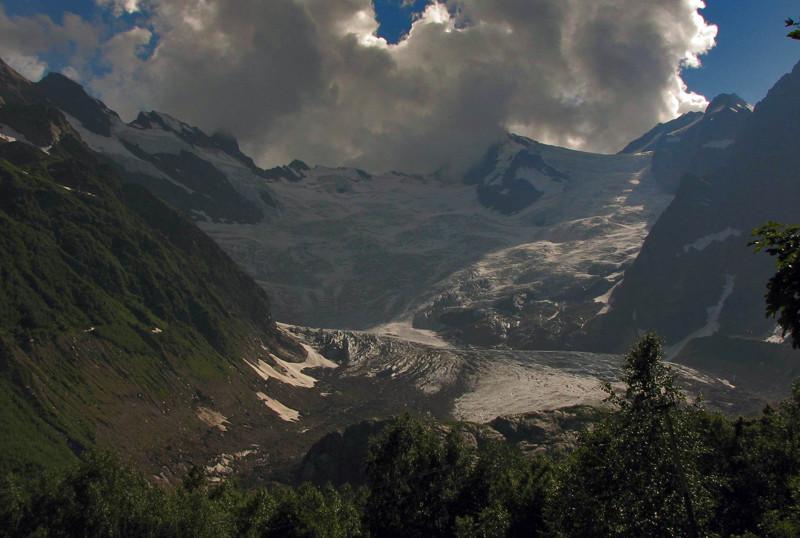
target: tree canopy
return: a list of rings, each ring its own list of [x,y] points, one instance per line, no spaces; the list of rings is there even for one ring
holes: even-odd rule
[[[790,17],[785,20],[786,27],[794,27],[795,29],[791,31],[786,36],[792,38],[790,39],[800,40],[800,21],[796,21]]]
[[[775,266],[778,272],[768,281],[766,297],[766,316],[771,317],[777,317],[778,324],[783,330],[783,336],[790,332],[793,348],[800,348],[800,226],[780,224],[775,222],[768,222],[752,232],[752,236],[757,237],[749,245],[754,246],[756,252],[763,249],[772,256],[776,256]]]

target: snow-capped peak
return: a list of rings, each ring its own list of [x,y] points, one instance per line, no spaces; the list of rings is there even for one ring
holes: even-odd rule
[[[752,111],[753,107],[736,94],[732,93],[733,94],[720,94],[712,100],[706,108],[705,115],[709,115],[714,114],[726,109],[729,109],[734,112],[738,112],[744,110]]]

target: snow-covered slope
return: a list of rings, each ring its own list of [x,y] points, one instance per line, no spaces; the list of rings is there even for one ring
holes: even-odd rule
[[[658,187],[649,173],[650,155],[595,155],[546,146],[514,137],[502,153],[497,166],[482,182],[483,186],[509,181],[509,170],[513,170],[512,181],[528,181],[542,194],[534,203],[503,220],[515,232],[508,235],[512,242],[482,254],[478,261],[454,272],[425,293],[414,307],[416,325],[450,332],[456,339],[475,345],[508,345],[512,347],[541,348],[562,347],[570,329],[580,326],[603,310],[607,292],[619,282],[625,269],[635,258],[650,227],[672,198]],[[514,166],[518,162],[531,163],[531,166]],[[523,148],[514,147],[522,141]]]
[[[278,169],[262,170],[240,151],[234,139],[217,134],[210,136],[164,113],[143,113],[129,125],[67,78],[52,74],[39,83],[47,97],[65,111],[76,130],[90,146],[114,163],[128,180],[142,183],[162,198],[192,215],[272,296],[275,319],[302,325],[364,329],[397,321],[446,332],[459,341],[491,345],[509,343],[509,330],[514,344],[536,347],[543,334],[549,347],[571,323],[581,323],[602,309],[604,297],[637,253],[650,225],[672,198],[658,189],[648,172],[651,154],[602,156],[545,146],[515,135],[490,149],[462,183],[396,173],[374,176],[357,169],[309,168],[299,161]]]
[[[530,166],[517,167],[513,175],[542,193],[535,202],[510,215],[482,205],[475,186],[396,174],[372,176],[356,170],[318,167],[304,172],[301,181],[280,180],[269,184],[280,204],[255,225],[201,223],[202,227],[244,265],[270,293],[278,320],[313,326],[366,328],[396,320],[416,320],[416,325],[436,330],[460,328],[462,340],[472,341],[479,332],[461,317],[484,317],[483,310],[498,310],[497,301],[515,301],[516,311],[494,315],[507,325],[517,322],[521,311],[530,323],[553,323],[565,310],[582,305],[591,316],[604,306],[594,300],[609,290],[636,255],[650,225],[672,198],[655,187],[648,173],[649,155],[602,156],[549,147],[513,136],[501,147],[499,164],[490,174],[500,176],[522,156],[558,170],[558,181]],[[498,333],[486,344],[502,344],[503,336]]]
[[[750,109],[734,96],[720,96],[705,114],[689,115],[655,129],[617,155],[596,155],[547,146],[513,135],[491,148],[459,182],[395,173],[373,175],[357,169],[311,168],[298,161],[284,167],[263,171],[241,152],[234,138],[218,134],[210,136],[163,113],[144,113],[129,125],[67,78],[50,74],[40,84],[45,94],[61,108],[87,143],[114,163],[128,180],[140,182],[164,199],[192,215],[205,230],[271,294],[275,318],[292,324],[339,328],[369,329],[390,323],[436,331],[453,341],[474,345],[537,349],[570,348],[589,321],[605,314],[626,270],[637,256],[650,229],[674,196],[674,175],[701,162],[711,167],[719,155],[727,155]],[[728,230],[724,227],[699,230],[693,240]],[[676,155],[673,168],[660,166],[666,155]]]
[[[235,139],[220,133],[210,136],[166,114],[154,112],[140,113],[136,120],[127,124],[101,102],[92,98],[76,83],[58,74],[50,73],[37,86],[49,100],[62,110],[81,137],[90,147],[113,162],[127,181],[141,183],[156,195],[200,221],[252,223],[261,220],[265,208],[274,202],[264,179],[271,174],[255,166],[252,160],[241,152]]]

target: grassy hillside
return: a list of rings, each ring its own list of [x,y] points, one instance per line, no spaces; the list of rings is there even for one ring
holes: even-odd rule
[[[110,445],[156,465],[179,458],[170,454],[209,444],[201,435],[209,429],[196,417],[201,406],[217,411],[226,408],[263,413],[264,406],[254,397],[253,375],[241,358],[269,352],[289,360],[301,360],[305,350],[275,328],[266,294],[187,218],[136,185],[124,184],[112,169],[101,163],[71,131],[57,129],[63,119],[55,108],[43,110],[36,96],[26,97],[24,85],[17,80],[13,95],[0,89],[0,98],[13,102],[14,114],[0,117],[0,123],[27,129],[26,138],[53,142],[48,153],[29,143],[0,141],[0,401],[0,422],[5,433],[0,439],[0,464],[44,466],[73,459],[73,454],[96,444]]]

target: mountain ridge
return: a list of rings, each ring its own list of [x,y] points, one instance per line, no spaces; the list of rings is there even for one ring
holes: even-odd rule
[[[87,137],[93,147],[114,163],[128,180],[137,181],[188,213],[274,296],[280,320],[296,324],[363,329],[402,319],[420,328],[438,330],[463,344],[533,348],[571,348],[589,340],[578,338],[588,320],[602,314],[615,287],[687,171],[702,173],[716,169],[732,151],[732,144],[752,110],[738,96],[722,94],[711,102],[705,113],[692,113],[651,130],[616,156],[599,156],[550,147],[514,134],[490,148],[458,184],[448,184],[434,177],[411,177],[397,172],[375,176],[356,170],[299,164],[253,172],[246,158],[236,157],[237,166],[229,166],[208,151],[214,139],[170,116],[144,112],[130,125],[119,124],[112,137]],[[596,259],[559,263],[581,248],[592,245]],[[489,267],[505,274],[480,276]],[[76,130],[86,129],[77,117]],[[113,149],[118,138],[124,149]]]
[[[156,473],[181,473],[185,452],[208,458],[223,446],[220,436],[196,436],[193,432],[218,430],[222,420],[239,420],[240,413],[252,414],[248,421],[282,421],[257,396],[258,390],[271,393],[243,359],[272,361],[271,356],[298,363],[306,360],[307,350],[275,325],[266,293],[184,215],[169,207],[139,185],[124,183],[111,166],[100,161],[82,142],[61,113],[45,104],[36,86],[16,80],[10,91],[0,86],[0,94],[8,104],[0,108],[1,132],[28,130],[23,142],[7,134],[0,141],[0,220],[2,224],[0,302],[0,417],[6,433],[0,445],[0,457],[9,470],[62,463],[98,444],[119,449]],[[242,439],[241,425],[228,428],[228,444]],[[44,148],[29,144],[31,139],[54,142]],[[9,107],[16,107],[13,114],[4,114]]]
[[[782,78],[756,107],[734,143],[724,164],[717,171],[687,175],[683,178],[676,197],[646,239],[641,253],[612,299],[611,311],[605,319],[597,320],[596,343],[607,334],[622,347],[633,338],[635,328],[657,327],[673,346],[672,352],[680,359],[680,350],[692,333],[701,338],[747,338],[763,342],[762,354],[768,356],[775,326],[774,321],[765,318],[763,296],[767,280],[774,271],[770,258],[754,254],[747,247],[749,232],[768,220],[797,222],[800,203],[797,186],[798,175],[791,161],[800,147],[800,131],[796,119],[800,111],[800,69],[800,64]]]

